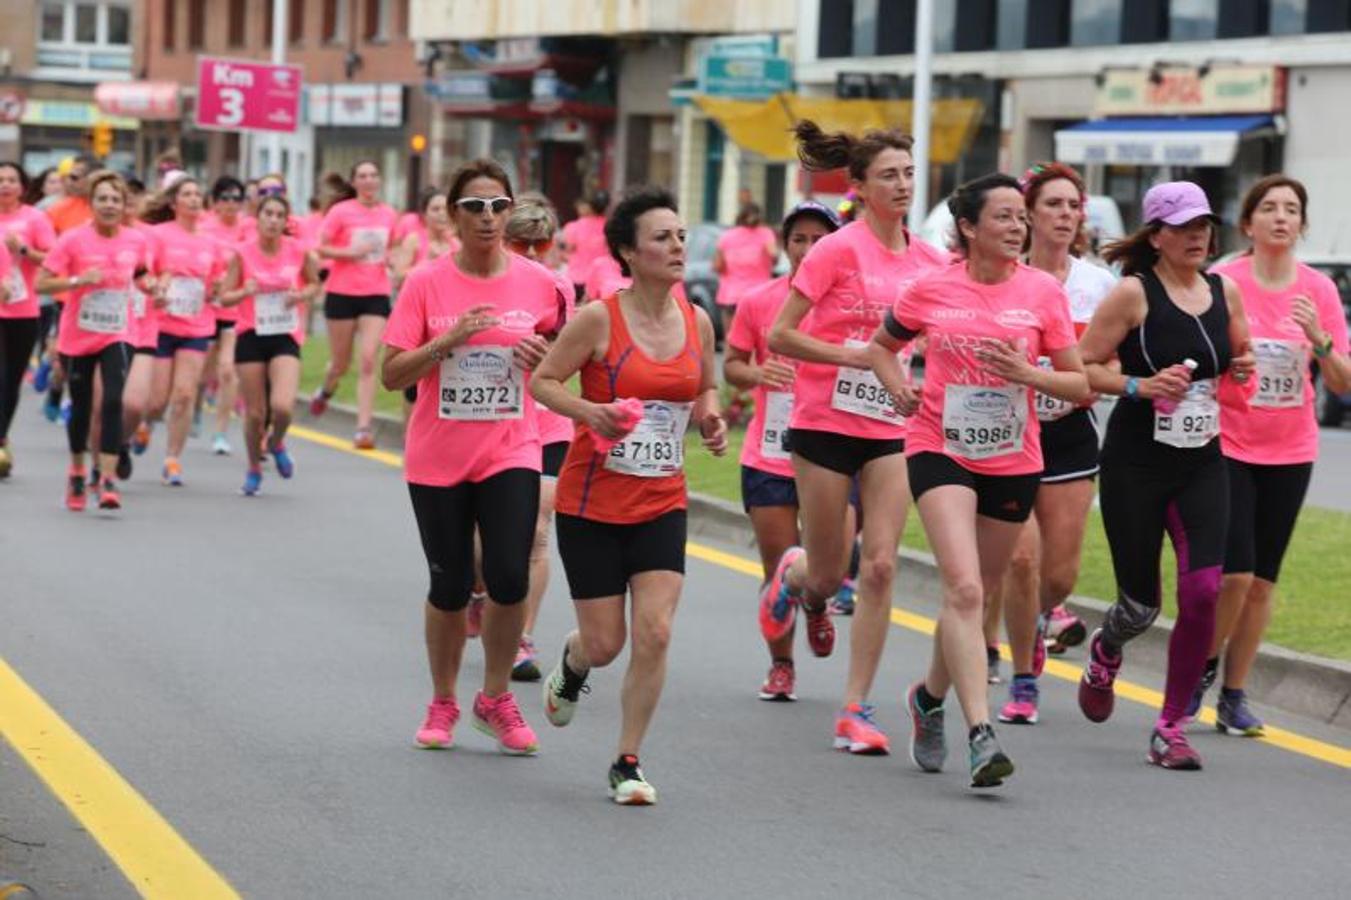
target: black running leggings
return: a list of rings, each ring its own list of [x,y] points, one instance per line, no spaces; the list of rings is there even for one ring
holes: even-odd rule
[[[496,604],[513,605],[525,599],[529,582],[529,561],[534,542],[540,487],[540,472],[514,467],[477,482],[467,482],[445,487],[409,483],[408,487],[430,575],[427,601],[439,610],[454,612],[466,607],[474,582],[474,534],[477,526],[482,548],[482,570],[489,596]]]
[[[62,355],[62,364],[66,371],[72,404],[67,431],[70,453],[87,452],[92,412],[95,370],[102,374],[101,431],[99,453],[116,454],[120,450],[122,438],[122,396],[132,350],[127,343],[114,343],[95,354],[80,356]]]
[[[1277,580],[1285,553],[1291,539],[1311,478],[1313,463],[1262,465],[1226,458],[1230,481],[1231,522],[1224,566],[1224,573],[1252,573],[1258,578],[1274,584]]]
[[[39,320],[35,318],[0,318],[0,444],[5,440],[19,401],[24,373],[37,337]]]

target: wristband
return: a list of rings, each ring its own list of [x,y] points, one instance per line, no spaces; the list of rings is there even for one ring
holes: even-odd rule
[[[1139,378],[1135,376],[1128,376],[1123,391],[1123,396],[1128,399],[1135,400],[1139,399]]]
[[[1326,357],[1331,353],[1333,346],[1332,338],[1330,336],[1321,344],[1317,344],[1313,346],[1313,352],[1314,356],[1321,359]]]

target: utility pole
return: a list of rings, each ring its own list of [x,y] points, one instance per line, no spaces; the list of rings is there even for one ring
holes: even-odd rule
[[[932,64],[933,0],[918,0],[916,15],[912,131],[914,140],[912,157],[915,165],[915,174],[909,216],[909,228],[918,232],[929,212],[929,198]]]
[[[272,0],[272,33],[271,62],[275,65],[283,65],[285,61],[289,1],[285,0]],[[269,135],[268,141],[269,153],[269,169],[285,175],[282,163],[282,137],[280,132],[273,131]],[[252,173],[258,175],[264,173]]]

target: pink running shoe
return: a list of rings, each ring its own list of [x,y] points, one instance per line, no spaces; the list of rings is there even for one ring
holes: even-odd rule
[[[1158,721],[1151,736],[1148,761],[1152,764],[1171,770],[1200,770],[1202,767],[1200,755],[1190,746],[1183,727],[1177,724]]]
[[[834,744],[835,748],[859,755],[889,755],[889,739],[874,723],[875,708],[870,704],[852,704],[843,709],[836,717]]]
[[[460,716],[460,711],[457,701],[453,698],[435,699],[428,705],[426,718],[415,737],[416,745],[428,749],[446,749],[453,745],[453,730]]]
[[[1114,682],[1122,662],[1120,655],[1114,661],[1103,654],[1100,647],[1101,629],[1094,632],[1089,644],[1089,658],[1079,686],[1078,699],[1081,710],[1090,721],[1103,722],[1110,718],[1114,707]]]
[[[486,600],[486,594],[472,594],[466,609],[466,638],[478,638],[481,632],[483,611]]]
[[[771,578],[763,587],[760,594],[759,621],[762,634],[768,642],[779,640],[791,630],[794,624],[796,611],[800,598],[790,592],[786,582],[786,574],[793,562],[800,558],[805,552],[801,547],[789,547],[782,555]]]
[[[324,392],[321,385],[312,395],[309,404],[309,412],[312,417],[317,418],[323,415],[328,408],[330,396]]]
[[[832,654],[836,638],[836,630],[831,620],[828,607],[824,607],[819,611],[815,611],[804,609],[808,644],[815,656],[823,658],[828,657]]]
[[[1081,619],[1069,611],[1062,604],[1053,608],[1048,617],[1046,633],[1050,641],[1049,652],[1055,655],[1062,654],[1068,649],[1083,643],[1087,636],[1087,628]]]
[[[1033,644],[1032,675],[1039,678],[1043,673],[1047,657],[1046,636],[1046,622],[1044,617],[1039,616]]]
[[[1010,686],[1009,699],[998,715],[999,722],[1032,725],[1038,722],[1039,689],[1035,680],[1028,682],[1016,676]]]
[[[796,700],[795,690],[795,673],[793,663],[788,660],[775,660],[772,664],[766,679],[759,691],[759,699],[774,702],[787,702]]]
[[[491,699],[481,691],[476,695],[473,706],[474,728],[495,739],[501,752],[510,755],[535,755],[539,748],[537,737],[522,715],[512,693],[508,692]]]

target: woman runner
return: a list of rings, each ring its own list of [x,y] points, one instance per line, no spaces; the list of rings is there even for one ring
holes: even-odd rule
[[[1177,556],[1177,620],[1170,640],[1163,706],[1149,741],[1149,762],[1167,769],[1201,769],[1201,757],[1189,744],[1184,729],[1187,706],[1201,678],[1213,636],[1230,509],[1228,476],[1218,437],[1222,426],[1216,383],[1227,371],[1244,387],[1255,367],[1239,288],[1228,277],[1204,272],[1215,247],[1217,220],[1202,189],[1190,182],[1169,182],[1152,187],[1143,198],[1143,228],[1106,249],[1105,260],[1120,264],[1124,277],[1098,308],[1080,344],[1094,390],[1122,396],[1110,417],[1101,455],[1100,505],[1119,596],[1089,642],[1089,658],[1079,687],[1079,706],[1090,721],[1103,722],[1113,713],[1115,679],[1122,663],[1124,644],[1146,631],[1160,613],[1159,564],[1163,534],[1170,536]],[[1115,357],[1121,361],[1119,374],[1106,366]]]
[[[1049,625],[1055,621],[1055,639],[1065,646],[1075,646],[1087,636],[1084,625],[1060,606],[1069,596],[1077,579],[1087,518],[1095,495],[1099,441],[1091,405],[1075,404],[1039,392],[1034,397],[1044,463],[1032,517],[1022,531],[1000,590],[1014,665],[1008,700],[998,715],[1002,722],[1035,724],[1039,717],[1038,679],[1044,665]],[[1028,265],[1052,275],[1064,287],[1077,336],[1082,333],[1098,304],[1116,283],[1111,273],[1076,256],[1083,241],[1086,194],[1082,180],[1074,169],[1059,163],[1035,164],[1021,179],[1029,219]],[[1044,369],[1051,367],[1051,359],[1043,354],[1037,361]],[[1063,609],[1058,621],[1053,614],[1057,608]]]
[[[788,274],[742,293],[727,336],[724,369],[725,380],[736,388],[754,391],[754,412],[748,425],[741,455],[741,490],[744,508],[751,520],[762,561],[765,582],[769,581],[783,553],[800,542],[798,497],[787,434],[793,400],[793,367],[791,362],[770,352],[767,335],[788,295],[792,281],[804,257],[817,242],[840,227],[833,210],[809,199],[796,205],[784,219],[782,230],[785,250],[791,267]],[[770,701],[796,700],[793,649],[793,628],[767,644],[771,658],[771,667],[759,693],[760,699]]]
[[[1012,774],[1013,764],[1001,749],[991,725],[986,694],[987,669],[981,625],[985,596],[996,589],[1036,498],[1043,464],[1033,391],[1078,404],[1090,396],[1064,292],[1053,276],[1019,263],[1027,235],[1024,199],[1016,179],[993,173],[964,184],[948,199],[962,261],[917,281],[899,298],[873,340],[870,354],[880,381],[909,407],[914,401],[896,353],[907,342],[924,335],[926,364],[922,398],[910,423],[906,451],[910,487],[938,566],[944,592],[928,675],[910,689],[907,700],[912,726],[910,757],[923,771],[940,772],[946,756],[943,701],[950,687],[955,689],[967,726],[972,787],[995,787]],[[1039,356],[1049,357],[1050,368],[1037,366]]]
[[[113,475],[121,442],[121,399],[130,349],[127,340],[134,282],[145,274],[148,244],[141,233],[123,224],[127,195],[125,183],[115,172],[94,172],[88,180],[95,221],[64,232],[47,255],[35,285],[38,291],[51,293],[68,292],[59,327],[58,347],[71,392],[72,406],[67,432],[71,460],[66,489],[66,507],[76,512],[86,507],[85,470],[96,370],[102,378],[99,505],[101,509],[118,510],[122,503]]]
[[[914,175],[910,136],[873,130],[860,137],[825,133],[811,121],[797,125],[799,156],[808,168],[826,170],[846,167],[864,208],[860,217],[814,246],[797,269],[790,293],[769,333],[769,350],[797,361],[789,439],[800,507],[804,548],[787,549],[761,593],[760,620],[763,637],[774,644],[792,627],[798,605],[805,611],[808,644],[816,656],[830,656],[836,636],[826,605],[842,584],[855,536],[846,526],[851,490],[857,475],[863,520],[861,558],[846,685],[834,725],[834,747],[855,754],[889,754],[890,740],[877,724],[869,696],[886,643],[898,546],[909,501],[904,450],[906,424],[894,400],[871,372],[867,347],[883,316],[910,282],[947,264],[947,256],[913,238],[905,227]]]
[[[380,200],[381,174],[375,162],[363,161],[353,166],[346,198],[334,204],[326,213],[320,231],[319,257],[331,260],[324,307],[331,354],[323,382],[311,398],[310,413],[320,417],[351,363],[354,339],[358,346],[357,417],[354,447],[371,450],[375,445],[372,427],[376,386],[376,358],[382,331],[390,314],[391,285],[388,272],[390,239],[398,214]]]
[[[526,391],[527,371],[537,364],[559,322],[563,301],[551,272],[503,248],[503,227],[512,202],[510,179],[495,161],[474,160],[453,173],[448,191],[463,245],[459,251],[427,263],[409,275],[386,332],[383,382],[387,390],[401,390],[416,383],[419,389],[405,439],[405,473],[430,575],[425,611],[425,636],[434,695],[415,742],[426,748],[450,747],[460,713],[456,692],[465,643],[466,609],[474,579],[475,532],[481,538],[483,576],[490,596],[481,633],[485,657],[483,683],[472,705],[475,728],[493,737],[503,754],[536,754],[539,744],[508,687],[524,621],[530,556],[538,512],[541,453],[532,400]]]
[[[1204,674],[1187,712],[1194,717],[1224,658],[1224,676],[1215,718],[1218,731],[1235,736],[1261,736],[1264,725],[1248,708],[1244,688],[1270,616],[1276,581],[1310,480],[1319,445],[1310,357],[1332,393],[1351,391],[1346,321],[1336,285],[1325,275],[1296,260],[1296,246],[1307,225],[1308,195],[1302,182],[1279,173],[1259,180],[1249,189],[1241,205],[1239,226],[1252,243],[1250,252],[1212,270],[1231,279],[1238,286],[1251,333],[1257,368],[1257,388],[1251,399],[1221,383],[1220,441],[1230,481],[1229,533],[1214,634]]]
[[[18,163],[0,161],[0,232],[4,245],[1,252],[6,270],[3,276],[4,295],[0,302],[0,478],[9,477],[13,463],[12,451],[8,443],[8,432],[19,401],[25,371],[34,348],[39,342],[40,317],[39,302],[34,282],[42,262],[55,241],[55,235],[48,217],[22,200],[29,187],[27,175]]]
[[[558,541],[578,620],[543,688],[546,716],[555,727],[569,724],[591,669],[611,664],[623,649],[631,626],[630,660],[621,695],[621,726],[616,757],[609,770],[609,796],[620,805],[650,805],[658,796],[639,766],[639,752],[662,690],[674,616],[684,582],[687,495],[683,464],[685,427],[695,422],[707,450],[720,457],[726,450],[726,425],[718,411],[713,325],[704,312],[671,294],[684,274],[684,229],[671,194],[658,187],[630,192],[615,208],[605,226],[606,241],[633,286],[580,308],[538,370],[531,388],[542,403],[579,423],[556,487]],[[625,407],[641,401],[641,418],[625,427]],[[564,384],[580,371],[582,396],[573,395]]]
[[[304,340],[305,304],[313,301],[319,290],[317,260],[298,238],[285,234],[290,213],[289,203],[283,196],[269,195],[259,199],[256,235],[239,249],[230,266],[223,301],[228,306],[239,305],[235,357],[245,409],[245,444],[249,461],[241,492],[246,496],[256,495],[261,488],[264,441],[282,479],[292,478],[295,464],[284,443],[294,408],[300,376],[300,353]]]

